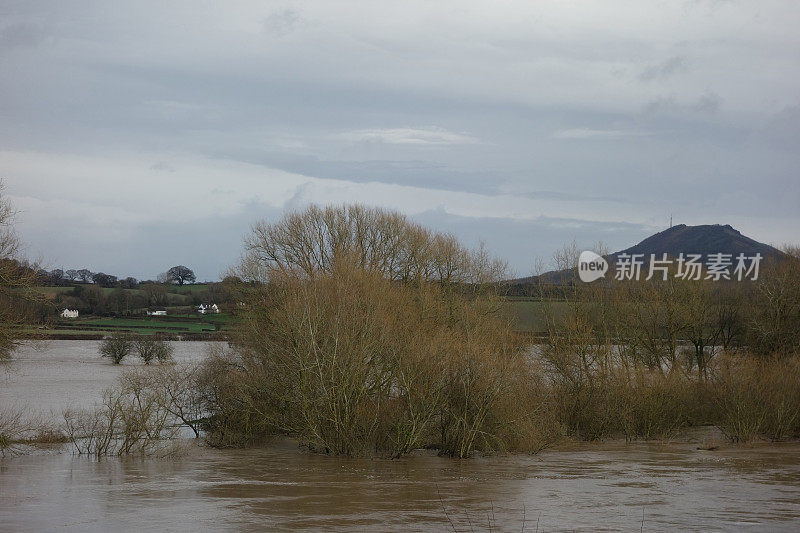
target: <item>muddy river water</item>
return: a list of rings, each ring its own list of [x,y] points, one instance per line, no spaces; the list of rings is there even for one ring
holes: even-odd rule
[[[0,531],[194,531],[215,530],[246,531],[277,530],[318,531],[800,531],[800,446],[796,444],[739,446],[723,445],[715,451],[698,450],[698,442],[569,444],[531,456],[484,457],[458,461],[424,452],[398,460],[335,458],[304,453],[292,442],[281,440],[258,449],[219,450],[188,443],[184,455],[168,458],[108,458],[97,460],[73,455],[68,447],[0,458]],[[67,406],[89,406],[121,370],[98,356],[96,342],[54,341],[20,348],[12,364],[0,370],[0,408],[23,405],[55,417]],[[176,359],[203,358],[203,343],[176,343]]]

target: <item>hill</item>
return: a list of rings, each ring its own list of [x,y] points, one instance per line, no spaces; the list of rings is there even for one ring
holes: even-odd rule
[[[679,224],[657,233],[626,249],[607,255],[606,259],[612,264],[620,254],[642,254],[646,262],[652,253],[659,257],[665,253],[671,257],[676,257],[680,254],[700,254],[705,258],[710,254],[721,253],[730,254],[734,257],[741,253],[749,257],[759,253],[765,258],[785,256],[782,251],[748,237],[729,225],[702,225],[690,226]],[[558,283],[569,280],[575,273],[571,270],[547,272],[538,277],[539,282]],[[533,276],[509,281],[513,284],[524,284],[537,281],[537,276]]]
[[[717,253],[732,254],[734,257],[741,253],[749,257],[759,253],[764,257],[776,257],[784,255],[778,249],[745,236],[729,225],[706,225],[688,226],[684,224],[679,224],[649,237],[631,247],[610,255],[612,260],[620,254],[644,254],[646,259],[652,254],[659,256],[665,253],[673,257],[677,256],[681,253],[688,254],[700,254],[705,257],[710,254]]]

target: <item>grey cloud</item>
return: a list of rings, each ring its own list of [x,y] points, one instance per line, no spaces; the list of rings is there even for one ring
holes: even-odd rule
[[[675,73],[687,70],[689,64],[684,56],[674,56],[658,63],[649,65],[643,69],[639,75],[639,79],[643,81],[648,81],[659,80],[671,77]]]
[[[432,2],[423,13],[406,2],[391,6],[342,1],[332,10],[327,2],[279,3],[276,10],[256,3],[235,9],[212,2],[203,9],[185,9],[161,2],[72,4],[40,1],[5,3],[0,9],[0,47],[11,52],[0,55],[0,150],[108,158],[124,151],[142,155],[140,172],[151,177],[157,171],[170,181],[192,161],[242,162],[266,172],[278,169],[316,179],[419,187],[423,194],[437,192],[472,193],[490,199],[505,195],[587,208],[586,221],[530,222],[539,213],[522,213],[522,222],[426,215],[432,222],[499,245],[504,255],[522,255],[505,235],[514,234],[521,243],[529,231],[542,250],[572,239],[565,227],[612,215],[635,224],[620,231],[626,246],[647,229],[648,219],[628,213],[635,207],[657,219],[701,213],[708,224],[783,217],[782,228],[799,227],[796,140],[800,135],[800,79],[793,67],[799,58],[795,29],[785,15],[788,4],[728,4],[711,18],[707,10],[666,3],[641,9],[629,4],[587,4],[579,13],[554,5],[464,3],[457,12]],[[112,247],[106,256],[99,251],[89,225],[64,212],[63,224],[80,226],[67,249],[50,237],[44,223],[29,222],[28,240],[42,251],[91,258],[103,269],[123,273],[126,262],[114,262],[111,252],[124,256],[133,274],[147,275],[166,253],[169,234],[188,235],[189,227],[128,228],[134,252]],[[235,242],[259,206],[209,232],[205,246]],[[113,212],[121,179],[109,171],[106,191],[95,190],[99,202]],[[240,186],[207,178],[195,185],[222,198]],[[187,245],[185,262],[209,262],[202,246]],[[300,188],[288,207],[326,200]],[[198,229],[220,224],[211,211]],[[12,187],[18,178],[0,168]],[[203,271],[214,276],[216,267],[208,263]]]
[[[608,194],[606,195],[597,195],[583,194],[576,192],[565,192],[545,191],[539,190],[537,191],[525,192],[519,194],[532,199],[549,199],[562,201],[581,202],[608,202],[620,204],[632,204],[632,201],[621,196]]]
[[[381,142],[391,144],[426,145],[444,145],[475,144],[480,142],[468,134],[453,132],[441,127],[427,127],[425,128],[398,128],[368,129],[346,132],[336,135],[335,138],[353,142]]]
[[[434,161],[418,160],[330,160],[312,156],[286,154],[273,152],[250,154],[235,151],[226,153],[224,157],[300,174],[322,178],[352,181],[359,183],[378,182],[422,187],[432,189],[450,191],[461,191],[488,194],[496,194],[499,186],[509,178],[492,170],[481,169],[471,170],[452,169],[445,164]]]
[[[514,275],[521,277],[532,275],[537,259],[550,264],[553,252],[574,240],[581,246],[588,248],[601,241],[613,250],[620,250],[638,242],[656,231],[652,226],[622,223],[608,223],[586,220],[539,217],[534,219],[520,220],[509,218],[475,218],[452,215],[441,209],[424,212],[411,218],[438,230],[452,233],[461,237],[469,246],[477,246],[482,242],[493,255],[507,260]]]
[[[184,222],[173,222],[166,226],[162,223],[146,223],[129,228],[124,237],[105,240],[100,246],[95,237],[103,231],[95,220],[65,219],[59,229],[34,227],[27,223],[21,227],[23,238],[31,244],[30,251],[34,256],[46,257],[53,267],[68,268],[88,268],[121,276],[132,276],[138,279],[155,279],[158,274],[177,264],[185,264],[194,270],[199,280],[218,280],[229,267],[233,266],[243,250],[243,239],[253,223],[259,219],[277,220],[283,211],[256,201],[252,201],[244,206],[241,212],[233,216],[218,216],[208,208],[209,216],[203,219]],[[84,247],[80,244],[84,237],[95,241],[93,245]]]
[[[722,106],[723,100],[718,94],[712,91],[707,91],[702,94],[692,101],[686,101],[680,102],[673,96],[663,97],[652,100],[644,105],[643,111],[647,114],[656,114],[697,113],[711,115],[716,114]]]
[[[573,129],[559,130],[553,134],[553,138],[566,140],[573,139],[618,139],[628,137],[637,137],[649,134],[645,132],[626,130],[602,129],[580,128]]]
[[[263,27],[265,32],[270,35],[280,37],[286,36],[293,31],[301,20],[300,14],[295,9],[285,8],[287,9],[274,10],[267,16],[263,23]]]
[[[22,23],[16,23],[0,28],[0,50],[8,50],[20,47],[33,47],[39,45],[47,39],[47,34],[43,28],[37,25]]]
[[[786,107],[779,112],[769,117],[763,126],[759,128],[755,133],[755,139],[765,144],[796,153],[798,146],[798,140],[800,140],[800,105]]]
[[[713,114],[718,112],[723,102],[721,97],[717,94],[708,90],[693,104],[689,107],[692,109],[700,112]]]
[[[162,161],[159,161],[150,166],[151,170],[157,171],[170,172],[174,172],[175,170],[173,166],[166,162]]]

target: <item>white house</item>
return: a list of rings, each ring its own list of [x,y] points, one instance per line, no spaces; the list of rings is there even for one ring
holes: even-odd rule
[[[218,304],[212,304],[207,306],[203,304],[202,304],[198,307],[198,311],[200,314],[215,313],[219,313],[219,309],[217,305]]]
[[[161,307],[157,307],[157,308],[148,309],[147,311],[147,315],[150,316],[166,316],[167,312],[165,308]]]
[[[60,316],[63,318],[78,318],[79,314],[79,311],[77,310],[64,309],[61,314]]]

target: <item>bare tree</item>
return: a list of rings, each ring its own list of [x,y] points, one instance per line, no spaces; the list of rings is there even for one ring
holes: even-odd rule
[[[148,306],[163,306],[168,304],[168,294],[166,289],[163,284],[150,282],[147,282],[140,285],[140,288],[146,297]]]
[[[776,259],[766,264],[754,285],[753,298],[748,321],[748,335],[750,345],[756,352],[767,355],[786,355],[800,352],[800,260],[792,255],[796,248],[787,247],[787,257],[780,259]]]
[[[675,284],[679,292],[675,296],[682,305],[682,316],[684,321],[683,336],[691,342],[694,348],[693,357],[688,361],[690,367],[696,364],[699,376],[703,379],[708,379],[708,365],[711,358],[715,355],[714,350],[723,333],[723,325],[721,319],[720,297],[710,281],[704,280],[691,281],[681,280]]]
[[[20,259],[21,243],[13,227],[16,211],[3,193],[4,184],[0,180],[0,359],[8,357],[14,343],[11,335],[8,326],[19,323],[22,319],[22,312],[20,307],[24,301],[40,300],[42,296],[38,296],[30,289],[37,282],[37,268],[27,264]]]
[[[252,232],[245,240],[246,254],[236,274],[244,280],[267,281],[271,271],[303,276],[310,279],[319,274],[332,272],[339,263],[377,273],[389,279],[399,281],[437,281],[443,284],[479,284],[499,281],[507,275],[506,262],[491,258],[483,251],[468,251],[452,235],[433,232],[410,221],[401,213],[358,205],[324,207],[312,206],[301,212],[290,213],[277,223],[260,222],[255,225]]]

